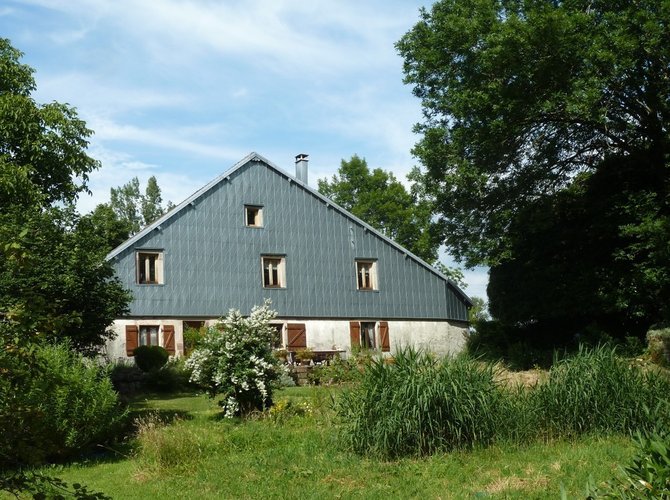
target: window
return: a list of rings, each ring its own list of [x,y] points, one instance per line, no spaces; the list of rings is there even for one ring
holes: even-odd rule
[[[276,256],[264,256],[262,259],[263,283],[263,288],[285,288],[285,258]]]
[[[271,346],[276,349],[282,348],[284,344],[283,341],[283,324],[270,324],[275,330],[272,337]]]
[[[137,283],[142,284],[163,284],[163,253],[159,251],[141,251],[137,253]]]
[[[248,227],[263,227],[262,207],[258,206],[251,206],[247,205],[244,209],[245,219],[245,225]]]
[[[159,330],[159,326],[153,325],[144,325],[139,327],[139,346],[152,345],[159,345],[158,336]]]
[[[350,330],[351,348],[358,347],[373,349],[381,349],[382,352],[391,352],[391,347],[389,333],[389,325],[387,321],[373,322],[368,322],[350,321]]]
[[[364,348],[375,349],[376,345],[375,324],[374,322],[361,322],[360,327],[360,346]]]
[[[370,261],[356,260],[357,288],[360,290],[378,290],[377,284],[376,261]]]

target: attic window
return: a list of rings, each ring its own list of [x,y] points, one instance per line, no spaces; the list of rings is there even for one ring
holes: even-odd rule
[[[140,251],[136,253],[137,277],[137,284],[164,284],[163,267],[163,251]]]
[[[263,285],[264,288],[286,288],[285,269],[285,258],[280,256],[263,256],[262,259]]]
[[[362,290],[378,290],[377,281],[377,265],[376,261],[366,260],[356,260],[357,289]]]
[[[262,206],[257,206],[245,205],[244,209],[245,225],[248,227],[263,227]]]

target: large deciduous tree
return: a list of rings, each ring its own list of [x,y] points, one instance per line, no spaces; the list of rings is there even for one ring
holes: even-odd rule
[[[31,68],[20,63],[21,53],[12,47],[8,40],[0,39],[0,201],[2,205],[0,212],[0,319],[24,340],[69,338],[82,352],[90,352],[101,346],[112,335],[107,326],[126,311],[129,299],[109,264],[104,261],[104,246],[94,228],[76,214],[72,205],[80,193],[87,191],[88,174],[100,165],[87,154],[87,140],[92,133],[78,117],[74,109],[62,104],[54,103],[43,105],[36,103],[31,96],[35,86]]]
[[[554,1],[544,0],[442,0],[422,12],[420,21],[396,44],[404,60],[405,79],[423,103],[424,119],[416,128],[423,137],[413,150],[423,165],[422,180],[439,213],[443,238],[452,252],[469,264],[492,265],[491,312],[515,324],[557,321],[559,316],[578,330],[595,316],[602,318],[601,325],[620,319],[642,325],[667,317],[670,294],[670,277],[667,269],[670,235],[670,130],[670,3],[666,0],[615,1],[595,0]]]
[[[378,168],[370,170],[365,159],[355,155],[348,161],[342,160],[338,173],[330,181],[321,178],[318,182],[318,191],[378,230],[427,262],[432,263],[436,261],[439,241],[432,229],[430,205],[424,201],[419,201],[414,193],[408,192],[393,174]]]

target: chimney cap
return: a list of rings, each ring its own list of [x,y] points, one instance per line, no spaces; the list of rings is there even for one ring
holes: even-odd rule
[[[295,158],[296,162],[301,161],[308,161],[309,155],[304,153],[301,153],[295,156]]]

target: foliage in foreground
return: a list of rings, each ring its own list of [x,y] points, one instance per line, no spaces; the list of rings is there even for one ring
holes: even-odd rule
[[[279,371],[276,358],[272,354],[271,344],[276,331],[270,322],[278,314],[270,308],[270,302],[266,301],[263,306],[255,306],[247,319],[237,310],[231,310],[225,318],[215,327],[209,329],[187,361],[187,367],[192,370],[191,381],[206,390],[210,397],[222,396],[220,403],[227,418],[245,415],[255,410],[262,410],[272,405],[272,382],[278,379]]]
[[[125,418],[125,413],[120,407],[111,383],[98,367],[92,365],[74,352],[65,344],[21,347],[4,338],[0,350],[0,463],[1,467],[12,467],[64,458],[79,453],[91,445],[112,439]]]
[[[670,381],[668,377],[655,371],[644,372],[618,357],[613,348],[600,347],[592,350],[582,349],[574,356],[557,363],[550,371],[548,380],[531,388],[507,387],[496,381],[494,367],[464,356],[439,360],[427,354],[408,349],[397,352],[394,365],[375,359],[361,377],[361,383],[344,392],[338,403],[337,410],[343,425],[342,437],[347,445],[358,453],[389,458],[430,454],[435,452],[489,445],[495,442],[525,443],[550,438],[572,438],[590,433],[609,434],[628,434],[667,425],[670,413]]]
[[[619,477],[608,482],[602,488],[592,488],[590,499],[604,498],[627,499],[665,499],[670,498],[670,433],[666,430],[659,434],[642,435],[638,433],[635,440],[638,451],[631,464],[623,468]]]

